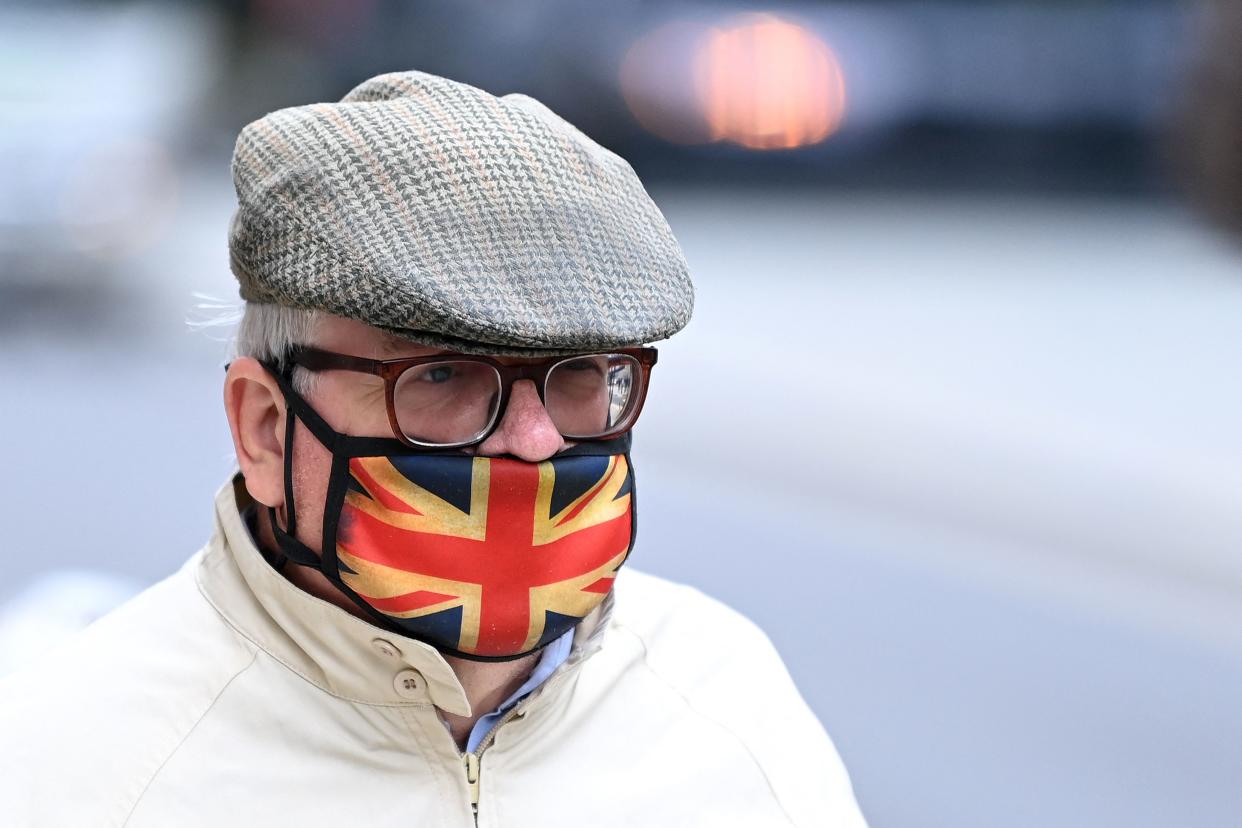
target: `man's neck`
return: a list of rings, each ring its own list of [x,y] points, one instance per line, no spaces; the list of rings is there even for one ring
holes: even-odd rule
[[[463,749],[473,726],[481,717],[493,711],[520,687],[531,674],[540,658],[539,652],[512,661],[482,662],[449,656],[445,657],[463,687],[471,710],[471,716],[465,717],[440,711],[456,743]],[[365,613],[334,585],[320,571],[289,563],[280,570],[288,581],[306,592],[338,606],[363,620],[367,620]],[[277,546],[267,510],[259,507],[256,517],[257,543],[268,556],[277,556]]]
[[[481,717],[495,710],[519,688],[531,674],[540,659],[538,652],[511,661],[495,662],[481,662],[449,656],[445,657],[465,690],[472,712],[471,717],[461,717],[441,710],[442,716],[448,724],[451,733],[460,748],[464,748],[474,725]]]

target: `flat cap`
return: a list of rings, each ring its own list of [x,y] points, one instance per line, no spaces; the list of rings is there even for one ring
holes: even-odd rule
[[[517,93],[497,97],[477,88],[423,72],[411,71],[376,76],[353,89],[339,102],[292,107],[273,112],[245,126],[236,142],[232,170],[239,203],[229,232],[230,262],[245,300],[328,312],[364,322],[404,338],[466,352],[539,355],[614,347],[665,339],[687,324],[693,307],[693,289],[684,257],[668,225],[627,162],[595,142],[535,99]]]

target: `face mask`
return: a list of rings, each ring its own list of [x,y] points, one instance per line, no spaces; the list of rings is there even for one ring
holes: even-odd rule
[[[354,437],[336,432],[278,375],[288,406],[284,463],[284,482],[289,526],[282,530],[270,508],[271,523],[281,552],[292,562],[319,570],[379,626],[428,643],[445,653],[478,660],[506,660],[523,656],[560,637],[602,602],[634,543],[636,516],[628,434],[614,440],[583,443],[542,462],[411,448],[395,439]],[[332,454],[322,528],[322,555],[297,540],[292,485],[292,449],[295,415]]]

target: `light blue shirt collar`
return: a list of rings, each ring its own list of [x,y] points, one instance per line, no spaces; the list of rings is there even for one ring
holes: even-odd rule
[[[468,752],[474,753],[486,736],[500,719],[523,698],[544,683],[557,668],[567,660],[573,644],[575,628],[571,629],[544,648],[541,658],[526,681],[494,711],[480,718],[474,725],[469,735],[466,748]]]

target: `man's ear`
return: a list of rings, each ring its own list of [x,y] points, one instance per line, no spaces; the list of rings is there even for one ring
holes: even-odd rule
[[[252,497],[263,505],[278,508],[284,503],[283,470],[286,409],[282,392],[272,375],[254,358],[239,356],[228,365],[224,387],[224,403],[239,465],[244,476],[247,489]]]

